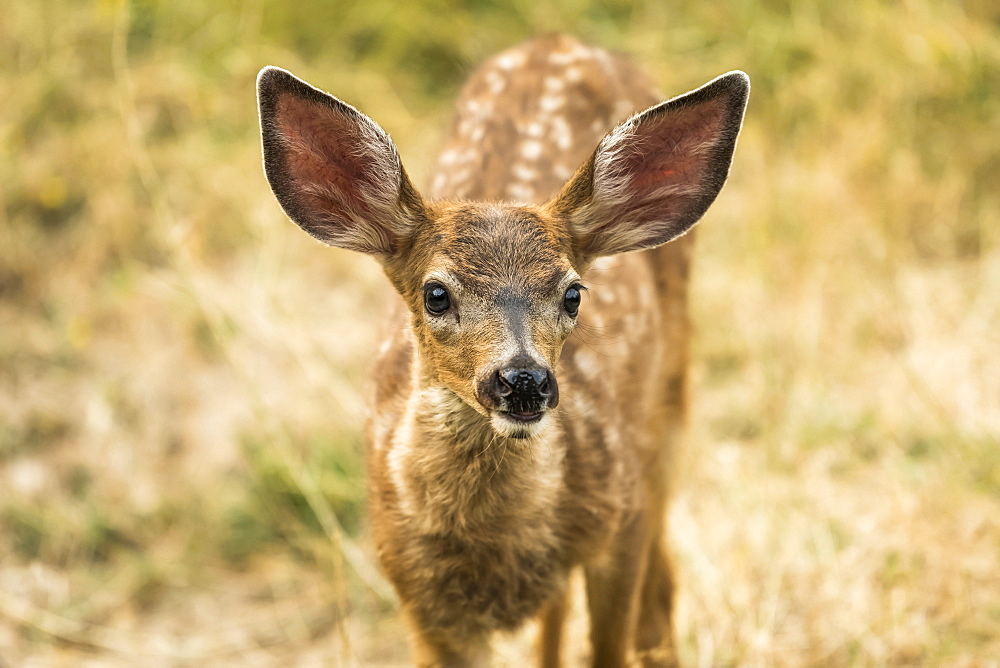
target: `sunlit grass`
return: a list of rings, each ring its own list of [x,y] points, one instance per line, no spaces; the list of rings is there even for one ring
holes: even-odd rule
[[[286,67],[366,110],[391,132],[418,183],[427,183],[456,92],[477,61],[539,31],[562,30],[635,55],[671,95],[733,68],[749,72],[754,88],[730,183],[700,228],[692,304],[696,323],[692,435],[671,520],[681,581],[678,633],[685,662],[694,665],[978,665],[1000,654],[1000,287],[1000,16],[991,3],[882,2],[563,3],[250,3],[53,2],[12,4],[0,25],[2,72],[0,207],[0,658],[17,665],[31,657],[54,664],[193,661],[286,663],[294,659],[350,664],[406,662],[403,635],[367,540],[361,438],[371,357],[385,288],[374,262],[314,244],[282,216],[261,175],[253,81],[265,63]],[[531,644],[521,636],[501,644],[499,661],[518,664]],[[569,626],[576,640],[586,632],[578,617]]]

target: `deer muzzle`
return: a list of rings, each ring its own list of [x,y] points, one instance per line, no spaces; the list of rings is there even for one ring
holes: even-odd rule
[[[557,380],[550,370],[526,355],[520,355],[498,369],[480,382],[478,390],[479,401],[488,409],[502,413],[512,421],[529,423],[539,420],[544,411],[556,407],[559,397]]]

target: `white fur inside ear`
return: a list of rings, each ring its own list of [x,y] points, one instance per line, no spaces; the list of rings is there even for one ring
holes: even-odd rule
[[[704,189],[699,181],[683,182],[667,182],[646,191],[635,186],[636,179],[640,178],[642,163],[635,160],[634,156],[643,154],[646,146],[654,142],[649,138],[636,131],[644,114],[638,114],[616,128],[601,141],[595,155],[594,178],[594,195],[607,205],[625,204],[632,199],[655,199],[676,195],[699,195]],[[719,144],[719,136],[713,136],[689,146],[685,150],[685,159],[701,159]],[[663,156],[654,156],[659,162]]]
[[[717,195],[725,180],[742,114],[742,105],[733,104],[734,98],[726,88],[727,78],[721,77],[702,88],[634,115],[605,136],[594,153],[591,175],[590,197],[574,206],[573,217],[574,232],[582,242],[584,255],[596,256],[652,247],[669,241],[683,234],[694,225]]]
[[[262,124],[265,148],[265,169],[278,198],[292,219],[312,235],[327,244],[374,254],[390,252],[398,239],[409,230],[408,212],[402,211],[403,172],[397,151],[388,134],[372,120],[352,107],[282,71],[268,74],[271,78],[262,99]]]
[[[650,236],[662,237],[670,223],[668,207],[656,207],[656,203],[675,198],[700,197],[704,190],[700,180],[663,181],[644,188],[639,182],[644,181],[642,161],[636,159],[652,141],[636,131],[643,115],[639,113],[617,127],[602,140],[594,155],[593,194],[592,200],[578,211],[575,222],[578,234],[589,234],[601,227],[602,245],[611,248],[637,248],[651,245],[649,241]],[[702,155],[715,147],[716,141],[707,141],[694,147],[691,155]],[[661,242],[666,242],[677,236],[668,234]],[[657,208],[664,209],[659,216]]]

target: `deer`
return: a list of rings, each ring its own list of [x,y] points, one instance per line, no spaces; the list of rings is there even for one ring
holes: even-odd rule
[[[582,568],[590,626],[590,660],[595,667],[677,665],[673,610],[676,581],[668,550],[667,508],[675,484],[672,473],[686,427],[690,328],[687,299],[695,225],[717,197],[729,173],[749,94],[749,77],[739,70],[724,74],[692,91],[666,101],[649,78],[629,59],[562,35],[546,35],[499,53],[468,77],[427,194],[414,187],[388,134],[367,115],[277,67],[261,69],[257,86],[265,174],[277,201],[291,220],[323,244],[370,255],[379,262],[396,295],[374,366],[366,442],[371,535],[383,570],[394,587],[411,641],[413,663],[422,666],[488,666],[491,637],[538,619],[539,665],[559,666],[570,573]]]

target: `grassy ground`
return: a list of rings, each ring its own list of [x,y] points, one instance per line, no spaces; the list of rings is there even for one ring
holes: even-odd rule
[[[697,327],[692,438],[671,520],[681,584],[678,632],[686,665],[995,665],[1000,653],[1000,139],[1000,14],[993,2],[870,1],[671,3],[610,2],[320,3],[51,1],[10,5],[0,26],[0,136],[6,157],[0,167],[0,665],[405,664],[406,646],[366,536],[360,432],[364,379],[385,286],[373,262],[316,245],[282,216],[261,175],[252,81],[261,65],[280,64],[361,107],[393,133],[411,175],[426,184],[458,86],[477,61],[532,34],[557,28],[635,55],[672,95],[735,67],[749,72],[755,85],[730,184],[701,226],[693,301]],[[499,643],[497,662],[518,666],[530,648],[530,631]],[[571,654],[582,657],[586,625],[579,615],[571,621]]]

